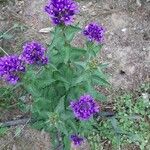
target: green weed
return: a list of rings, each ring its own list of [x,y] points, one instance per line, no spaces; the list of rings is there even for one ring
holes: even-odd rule
[[[113,117],[111,117],[106,120],[101,119],[100,123],[99,121],[99,126],[98,131],[93,131],[93,134],[89,135],[88,139],[90,143],[92,150],[101,150],[105,149],[106,150],[106,145],[109,146],[108,150],[112,149],[117,150],[125,148],[123,147],[135,146],[139,148],[141,150],[146,150],[150,149],[150,143],[149,145],[150,139],[150,133],[149,135],[150,127],[150,123],[149,125],[150,117],[150,104],[149,100],[144,97],[143,98],[142,92],[146,92],[145,93],[149,91],[149,86],[148,84],[144,84],[139,89],[139,94],[140,92],[142,96],[134,97],[132,93],[126,93],[120,96],[116,96],[115,101],[115,103],[113,107],[115,107],[116,115]]]

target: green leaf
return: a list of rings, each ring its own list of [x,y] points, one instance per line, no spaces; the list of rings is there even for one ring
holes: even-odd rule
[[[65,54],[66,53],[60,52],[62,53],[59,52],[55,54],[56,55],[51,54],[51,59],[52,63],[56,65],[57,66],[62,63],[64,62]]]
[[[18,127],[15,132],[15,136],[19,136],[21,133],[22,129],[19,127]]]
[[[55,72],[53,73],[54,77],[54,79],[60,81],[68,83],[68,81],[63,77],[62,76],[60,73],[61,72],[56,71],[58,72]]]
[[[86,56],[87,52],[85,49],[81,48],[71,47],[70,51],[71,49],[70,56],[71,54],[70,58],[71,56],[71,60],[80,60],[81,58],[88,57]]]
[[[60,121],[62,122],[59,122],[56,126],[58,130],[67,136],[69,136],[69,134],[66,127],[64,122]]]
[[[67,99],[70,100],[76,99],[80,97],[78,96],[84,95],[82,94],[87,92],[85,88],[84,89],[84,84],[85,84],[83,81],[83,85],[78,85],[70,88],[69,92],[67,96]]]
[[[27,85],[25,87],[30,94],[34,97],[40,97],[41,95],[40,91],[39,91],[35,85],[31,84]]]
[[[140,141],[140,136],[138,134],[128,133],[127,135],[130,140],[134,142],[139,141]]]
[[[100,53],[100,51],[102,47],[102,45],[98,45],[93,43],[94,42],[87,41],[86,43],[87,49],[90,54],[90,55],[95,57],[96,56],[99,51]]]
[[[87,41],[86,44],[88,50],[91,50],[93,47],[94,43],[90,41]]]
[[[43,68],[43,70],[37,74],[36,78],[35,78],[34,82],[36,85],[38,89],[45,88],[46,86],[50,86],[52,84],[57,80],[53,79],[52,74],[55,69],[50,67],[49,65],[49,68]]]
[[[11,34],[6,33],[8,34],[3,34],[2,37],[3,39],[8,40],[13,38],[13,35]]]
[[[108,67],[108,64],[106,63],[101,63],[103,64],[99,64],[99,66],[102,70],[103,69]]]
[[[103,71],[100,70],[100,67],[99,70],[92,73],[92,78],[93,84],[94,84],[98,85],[96,84],[101,85],[110,85],[109,81],[108,83],[107,80],[107,76],[101,72]]]
[[[94,84],[99,85],[110,85],[105,79],[100,77],[101,76],[96,75],[92,75],[92,80]]]
[[[36,84],[37,82],[38,86],[37,88],[42,89],[40,88],[44,88],[48,86],[49,86],[55,82],[57,80],[55,80],[51,78],[44,78],[46,79],[42,78],[37,78]]]
[[[59,102],[55,110],[56,113],[62,113],[65,109],[64,103],[65,99],[65,96],[61,97]]]
[[[99,54],[102,47],[102,45],[94,45],[92,49],[95,55],[96,56],[99,51]]]
[[[121,132],[121,130],[118,126],[117,118],[116,120],[115,117],[110,117],[109,119],[111,123],[113,128],[114,128],[115,132],[115,133],[120,134]]]
[[[34,101],[33,105],[37,106],[39,109],[47,111],[46,110],[48,111],[52,102],[50,99],[45,99],[44,97],[41,97],[34,99]]]
[[[71,120],[67,120],[67,125],[68,123],[69,127],[71,127],[74,131],[76,134],[78,132],[77,128],[79,127],[77,126],[75,121]]]
[[[106,101],[107,99],[107,97],[101,93],[97,91],[96,90],[95,96],[96,100],[102,101]]]
[[[46,124],[42,119],[41,121],[37,121],[32,124],[31,127],[36,128],[34,129],[42,130],[46,125]],[[36,119],[37,119],[37,118],[36,117]]]
[[[21,26],[17,23],[14,23],[13,28],[16,28]]]
[[[73,116],[72,112],[68,111],[64,111],[66,112],[60,114],[61,119],[65,121],[68,120],[72,119],[73,117],[74,119],[74,114]]]
[[[78,67],[80,67],[85,70],[87,65],[87,63],[82,61],[76,61],[72,62],[74,64]]]
[[[50,72],[57,71],[58,71],[57,67],[51,63],[49,63],[45,68],[49,70]]]
[[[81,121],[80,124],[79,129],[79,133],[81,133],[88,134],[90,130],[91,131],[93,128],[93,127],[90,121]]]
[[[91,84],[89,80],[87,83],[87,85],[86,83],[88,93],[92,95],[95,99],[101,101],[105,101],[107,99],[106,96],[95,90],[93,86]]]
[[[62,26],[56,26],[55,29],[53,36],[53,39],[51,43],[48,48],[48,56],[50,60],[51,60],[51,59],[53,55],[54,54],[52,54],[55,47],[59,50],[60,49],[62,48],[65,42],[65,40],[62,30]]]
[[[74,67],[70,64],[66,63],[68,64],[62,63],[60,67],[59,65],[60,69],[59,70],[60,72],[62,77],[66,79],[68,82],[69,83],[71,83],[76,74],[75,70],[74,72]]]
[[[70,42],[70,40],[71,42],[74,37],[76,32],[77,32],[81,31],[81,27],[80,29],[79,27],[70,25],[71,26],[66,26],[65,30],[66,40]]]
[[[70,150],[71,144],[70,140],[68,136],[64,136],[63,143],[64,141],[64,150]]]
[[[0,87],[0,98],[7,98],[5,99],[10,98],[11,95],[13,90],[9,87],[8,88],[6,87]]]
[[[2,127],[0,124],[0,137],[5,135],[6,133],[7,135],[8,128],[6,127]]]
[[[36,72],[34,71],[32,67],[31,68],[29,67],[28,66],[27,71],[23,78],[23,82],[27,84],[28,83],[30,83],[35,80],[36,76]]]
[[[64,58],[64,62],[65,64],[69,61],[70,57],[70,47],[69,46],[65,46],[63,50],[64,50],[65,55]]]
[[[60,26],[56,26],[55,28],[53,40],[52,41],[48,48],[49,48],[50,51],[53,47],[55,47],[56,46],[57,48],[57,44],[64,44],[62,42],[64,41],[64,39],[62,35],[62,27]],[[63,41],[62,41],[62,40],[63,40]]]
[[[88,80],[88,76],[86,72],[84,72],[84,73],[80,75],[80,76],[73,80],[72,85],[72,86],[76,86],[76,85],[80,84],[80,83],[85,81]]]

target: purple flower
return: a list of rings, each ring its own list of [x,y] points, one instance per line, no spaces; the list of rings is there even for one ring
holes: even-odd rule
[[[75,117],[81,120],[87,120],[91,117],[96,113],[99,112],[99,107],[98,105],[90,95],[84,95],[80,97],[78,101],[72,101],[70,106],[71,106],[72,109],[74,113]]]
[[[78,136],[79,135],[74,134],[72,135],[71,135],[70,139],[73,141],[74,145],[81,145],[84,140],[83,138]]]
[[[103,28],[104,27],[95,23],[90,23],[90,24],[86,26],[83,32],[83,33],[90,41],[94,42],[95,41],[99,43],[102,43],[104,38],[105,29]]]
[[[45,11],[49,14],[51,18],[53,23],[56,25],[62,24],[66,25],[70,25],[73,21],[74,19],[74,15],[78,13],[78,8],[77,3],[72,0],[51,0],[47,6],[45,6]]]
[[[12,55],[10,56],[5,56],[0,58],[0,77],[5,80],[11,84],[16,84],[19,80],[20,79],[19,76],[20,74],[18,73],[25,72],[25,65],[23,61],[16,55]]]
[[[27,64],[43,64],[43,65],[48,63],[48,58],[45,56],[46,48],[41,45],[40,43],[35,41],[30,41],[32,42],[27,42],[23,47],[23,51],[21,57]]]

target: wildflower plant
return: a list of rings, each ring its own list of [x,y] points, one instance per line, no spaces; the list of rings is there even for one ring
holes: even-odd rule
[[[77,25],[73,25],[73,21],[79,10],[77,3],[72,0],[51,0],[44,8],[50,17],[51,21],[55,26],[54,31],[51,33],[53,37],[51,43],[48,44],[47,49],[40,42],[34,41],[26,42],[23,47],[23,52],[18,56],[5,56],[0,59],[0,76],[11,84],[21,84],[32,96],[33,101],[31,110],[32,114],[32,121],[34,122],[33,126],[46,131],[50,132],[51,137],[54,139],[53,142],[54,149],[58,146],[59,142],[63,143],[62,147],[66,150],[69,150],[72,141],[76,146],[82,144],[85,140],[90,131],[94,126],[96,122],[95,119],[95,115],[101,112],[100,102],[104,98],[103,94],[96,91],[94,87],[96,85],[105,86],[109,84],[106,80],[106,75],[101,71],[104,65],[95,60],[96,55],[100,50],[103,44],[105,30],[102,26],[95,23],[91,23],[82,29]],[[73,46],[72,41],[78,31],[88,38],[85,42],[84,47]],[[58,133],[60,138],[57,137]]]

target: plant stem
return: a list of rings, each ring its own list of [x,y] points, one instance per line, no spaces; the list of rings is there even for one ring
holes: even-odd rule
[[[0,48],[8,57],[8,54],[1,46]]]
[[[7,127],[19,125],[20,125],[24,124],[23,125],[30,123],[31,119],[32,118],[24,118],[26,119],[22,119],[10,121],[2,123],[1,122],[2,126]]]
[[[0,36],[0,39],[4,37],[2,36],[6,34],[15,28],[17,27],[14,26],[10,28]]]

